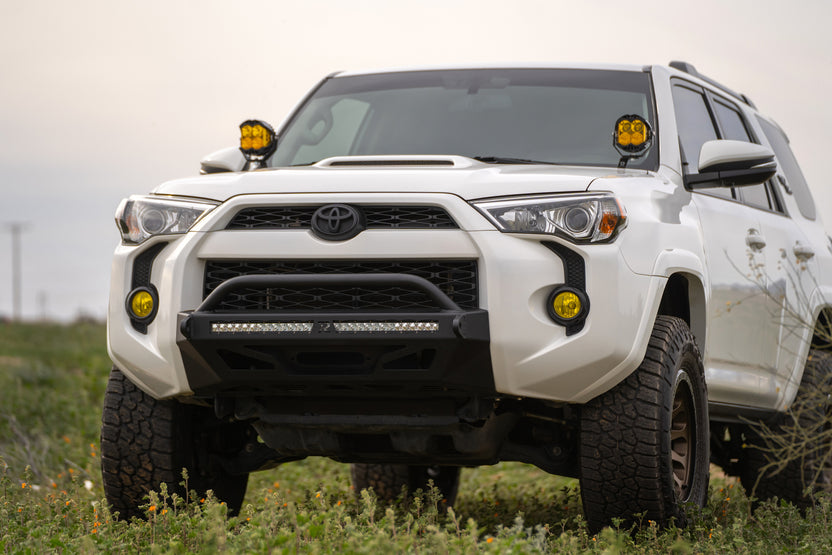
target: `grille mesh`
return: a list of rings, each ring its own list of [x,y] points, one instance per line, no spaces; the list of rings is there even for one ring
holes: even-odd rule
[[[436,229],[454,229],[458,227],[443,208],[432,206],[399,206],[363,205],[355,207],[365,214],[367,228]],[[310,229],[312,216],[319,206],[265,206],[240,209],[225,229]]]
[[[399,273],[423,277],[435,285],[462,308],[479,308],[476,261],[431,261],[207,261],[205,273],[204,296],[208,295],[225,280],[245,275]],[[216,310],[241,311],[306,311],[310,310],[351,311],[357,310],[374,311],[393,310],[402,311],[437,310],[436,303],[421,291],[395,286],[335,286],[322,287],[317,285],[308,287],[276,288],[247,288],[227,294]]]

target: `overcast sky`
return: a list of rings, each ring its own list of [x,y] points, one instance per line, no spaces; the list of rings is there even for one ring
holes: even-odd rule
[[[278,124],[311,85],[332,71],[396,66],[482,62],[613,62],[662,65],[673,59],[691,61],[700,71],[747,95],[786,130],[830,230],[832,187],[827,177],[832,143],[832,32],[832,4],[829,0],[771,1],[638,1],[426,0],[407,3],[393,0],[219,1],[144,0],[140,2],[81,0],[74,1],[0,1],[0,315],[12,313],[11,241],[5,223],[21,221],[29,225],[23,236],[23,312],[26,317],[72,318],[81,311],[101,317],[105,314],[111,253],[119,238],[111,217],[121,197],[146,192],[165,180],[196,174],[202,155],[237,142],[237,124],[254,116]]]

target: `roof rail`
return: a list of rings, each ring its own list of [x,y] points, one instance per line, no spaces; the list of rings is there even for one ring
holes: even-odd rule
[[[670,67],[689,74],[698,78],[745,103],[751,107],[756,109],[756,107],[752,101],[744,94],[738,93],[714,80],[703,75],[690,63],[682,61],[671,61],[669,64]]]

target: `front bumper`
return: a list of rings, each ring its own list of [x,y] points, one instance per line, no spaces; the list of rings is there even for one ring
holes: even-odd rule
[[[466,398],[472,395],[495,396],[489,349],[488,314],[482,310],[463,310],[426,279],[398,274],[341,274],[308,276],[249,276],[232,278],[213,291],[194,312],[179,314],[179,347],[190,387],[196,395],[206,397],[217,395],[243,397],[266,396],[330,398],[351,397],[364,399],[397,397],[412,398],[436,396]],[[336,312],[246,313],[218,310],[224,299],[238,291],[253,288],[312,288],[335,285],[345,287],[407,287],[426,293],[437,305],[434,312]]]
[[[548,317],[545,304],[550,291],[567,280],[562,260],[543,242],[553,242],[552,237],[502,234],[465,201],[452,194],[395,194],[396,202],[440,206],[457,222],[459,229],[367,230],[347,242],[322,241],[305,230],[227,230],[226,225],[239,210],[249,207],[286,204],[303,205],[332,203],[391,204],[390,193],[350,194],[249,195],[234,197],[213,211],[190,232],[181,236],[155,238],[138,247],[119,246],[114,256],[108,324],[108,343],[112,360],[140,387],[157,398],[208,393],[224,388],[282,387],[303,373],[307,382],[325,384],[330,378],[317,378],[312,364],[286,365],[279,371],[275,362],[293,352],[319,352],[322,365],[329,364],[325,352],[347,353],[365,378],[342,377],[342,382],[395,380],[393,368],[377,370],[389,347],[441,343],[436,349],[460,366],[446,365],[442,376],[430,368],[420,370],[427,386],[494,389],[498,395],[582,403],[609,389],[635,369],[643,356],[665,279],[631,272],[618,247],[626,233],[613,244],[580,246],[562,243],[585,263],[585,288],[593,306],[582,330],[571,335]],[[337,321],[343,314],[311,313],[315,339],[281,338],[246,335],[246,340],[260,351],[274,339],[282,351],[265,356],[264,366],[247,377],[228,374],[239,365],[218,362],[221,341],[240,350],[239,338],[219,339],[209,333],[211,318],[197,311],[204,301],[205,268],[211,261],[270,260],[277,258],[292,261],[323,261],[473,260],[478,268],[478,306],[464,309],[488,321],[487,339],[460,338],[448,316],[437,316],[442,333],[431,340],[416,337],[397,343],[387,336],[339,338],[321,333],[323,324]],[[148,276],[159,293],[160,308],[156,318],[143,333],[133,328],[123,303],[132,286],[133,267],[142,254],[160,244]],[[225,314],[227,322],[295,320],[295,315],[269,316],[248,312],[244,315]],[[344,321],[371,321],[389,315],[353,312]],[[371,360],[358,363],[356,353],[367,353]],[[186,334],[181,331],[182,321],[187,319]]]

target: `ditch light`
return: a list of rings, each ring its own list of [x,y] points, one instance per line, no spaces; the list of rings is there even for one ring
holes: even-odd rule
[[[435,333],[439,331],[439,323],[434,321],[416,321],[376,322],[368,321],[366,322],[333,322],[319,323],[322,331],[340,333],[397,333],[410,332]],[[235,333],[312,333],[315,323],[311,322],[213,322],[211,326],[211,332],[216,334]]]

